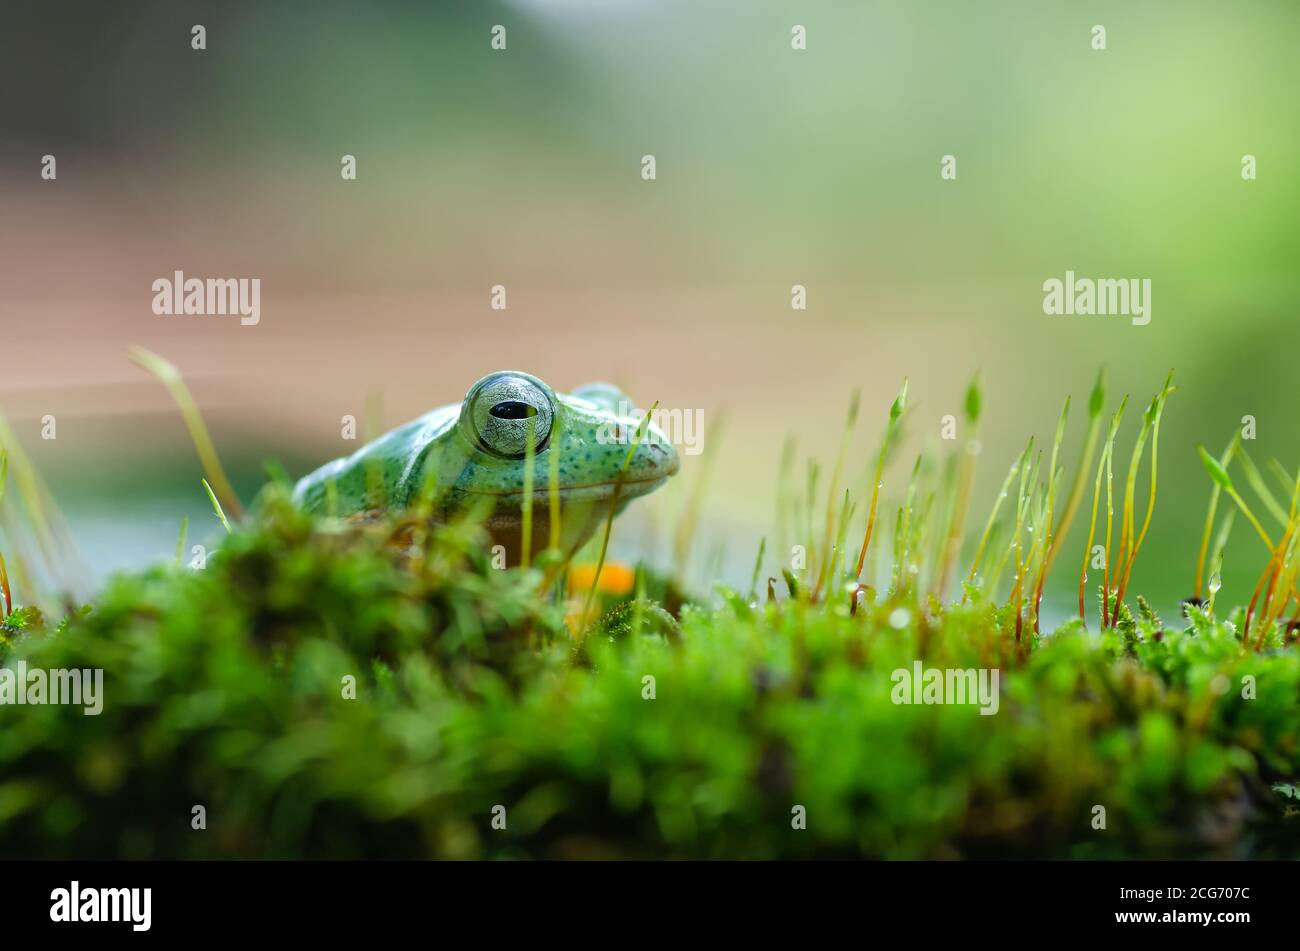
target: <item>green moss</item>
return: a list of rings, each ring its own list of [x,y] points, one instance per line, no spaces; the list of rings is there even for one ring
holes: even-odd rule
[[[393,548],[383,527],[349,530],[301,514],[272,486],[250,526],[235,531],[201,571],[161,568],[115,580],[90,610],[56,631],[31,630],[4,643],[5,665],[103,668],[103,714],[68,706],[0,706],[0,847],[6,855],[159,857],[866,856],[1300,856],[1300,823],[1284,809],[1300,767],[1300,654],[1276,640],[1261,651],[1244,651],[1234,628],[1190,607],[1186,629],[1167,629],[1147,607],[1098,636],[1076,622],[1016,644],[1014,610],[980,598],[924,616],[900,601],[865,599],[852,618],[847,604],[751,603],[732,595],[718,611],[688,603],[674,620],[653,602],[615,604],[581,651],[575,651],[554,598],[539,596],[540,570],[492,570],[485,538],[470,524],[435,529],[423,554]],[[926,667],[1000,668],[998,714],[981,717],[972,705],[895,705],[890,674],[920,659]],[[206,829],[191,828],[196,805],[206,809]],[[806,829],[792,829],[792,809],[806,810]],[[492,828],[497,805],[506,808],[507,828]],[[1106,829],[1093,828],[1097,805],[1106,807]]]

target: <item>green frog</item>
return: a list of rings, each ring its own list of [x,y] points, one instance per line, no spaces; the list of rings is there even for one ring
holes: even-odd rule
[[[440,407],[383,435],[346,457],[327,463],[298,481],[292,497],[305,510],[361,520],[411,508],[423,498],[432,499],[432,518],[442,521],[480,502],[491,506],[485,523],[493,539],[517,560],[522,550],[522,515],[529,441],[534,445],[531,553],[546,548],[550,537],[550,487],[552,466],[557,470],[560,546],[570,554],[583,544],[614,508],[616,515],[633,499],[654,491],[679,470],[679,457],[666,435],[649,421],[619,482],[640,421],[627,396],[611,383],[592,383],[561,394],[536,377],[520,371],[499,371],[477,380],[461,403]]]

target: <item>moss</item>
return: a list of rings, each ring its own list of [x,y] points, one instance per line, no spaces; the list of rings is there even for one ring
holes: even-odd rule
[[[4,642],[5,665],[104,669],[104,712],[93,717],[72,706],[0,706],[0,846],[6,855],[103,857],[1044,856],[1059,857],[1300,856],[1300,824],[1284,809],[1300,767],[1300,653],[1277,642],[1245,652],[1234,627],[1191,607],[1186,628],[1170,630],[1146,607],[1097,636],[1076,622],[1016,645],[1014,612],[975,595],[967,604],[921,612],[888,599],[862,599],[858,608],[781,599],[761,606],[733,595],[718,610],[687,604],[674,619],[653,602],[616,601],[578,652],[538,570],[493,570],[480,529],[463,522],[439,527],[420,550],[393,546],[386,527],[344,528],[300,514],[273,485],[249,525],[234,532],[201,572],[164,567],[116,579],[89,610],[54,631],[33,630]],[[972,705],[896,705],[890,675],[920,659],[927,667],[1000,669],[999,713],[981,717]],[[206,809],[206,829],[191,828],[197,805]],[[805,809],[806,829],[791,828],[795,807]],[[506,808],[506,829],[492,828],[497,805]],[[1106,807],[1106,829],[1093,828],[1097,805]]]

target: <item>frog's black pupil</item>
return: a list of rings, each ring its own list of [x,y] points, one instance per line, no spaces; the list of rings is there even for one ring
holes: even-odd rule
[[[490,414],[494,417],[501,419],[516,420],[529,418],[537,415],[537,411],[533,406],[521,401],[508,400],[500,402],[491,407]]]

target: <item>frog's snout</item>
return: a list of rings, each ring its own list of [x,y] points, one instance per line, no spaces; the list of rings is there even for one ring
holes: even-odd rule
[[[645,438],[637,445],[627,475],[627,482],[645,484],[648,490],[656,487],[678,472],[680,465],[678,453],[667,436],[656,427],[650,426]]]
[[[650,458],[652,468],[666,478],[677,473],[680,467],[680,459],[674,447],[669,442],[656,440],[648,443],[645,448]]]

